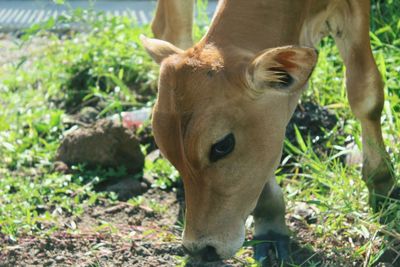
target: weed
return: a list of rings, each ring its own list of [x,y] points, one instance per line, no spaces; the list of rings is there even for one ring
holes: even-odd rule
[[[179,174],[175,168],[164,158],[159,158],[154,161],[146,160],[145,163],[144,173],[152,177],[154,177],[155,181],[152,185],[154,187],[158,187],[164,189],[170,188],[176,185],[176,183],[180,178]]]

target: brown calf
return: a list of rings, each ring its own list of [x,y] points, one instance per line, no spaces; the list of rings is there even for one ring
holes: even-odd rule
[[[160,0],[152,27],[156,37],[167,41],[142,37],[143,44],[154,60],[161,64],[158,99],[154,108],[153,119],[154,135],[162,153],[179,171],[184,181],[186,200],[186,221],[183,239],[184,247],[194,256],[209,261],[231,257],[242,245],[244,238],[244,227],[247,216],[254,210],[255,226],[255,238],[276,239],[278,253],[283,260],[287,257],[288,233],[284,218],[285,208],[281,191],[275,180],[274,172],[279,163],[286,126],[317,61],[317,54],[314,48],[323,36],[332,34],[346,65],[347,87],[350,104],[354,115],[361,121],[364,161],[362,174],[370,192],[371,204],[376,208],[378,196],[387,196],[393,192],[395,180],[391,172],[389,157],[385,150],[381,132],[380,117],[383,104],[383,85],[371,52],[369,36],[370,1],[364,0],[221,0],[209,30],[200,42],[190,49],[183,51],[192,45],[191,33],[193,16],[193,0]],[[261,244],[255,247],[255,257],[259,260],[267,255],[268,245]]]

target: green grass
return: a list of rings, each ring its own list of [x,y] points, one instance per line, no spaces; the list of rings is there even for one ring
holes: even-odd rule
[[[67,111],[78,109],[85,103],[100,101],[104,104],[100,117],[135,106],[150,105],[154,102],[157,67],[151,61],[139,44],[138,35],[144,32],[149,35],[149,28],[133,27],[130,20],[113,18],[94,27],[88,34],[74,34],[60,39],[57,35],[45,33],[52,41],[44,51],[34,58],[24,58],[20,61],[0,68],[0,156],[0,232],[13,241],[26,234],[45,235],[61,229],[56,219],[61,213],[79,217],[86,206],[96,205],[101,197],[116,198],[92,191],[95,180],[79,179],[75,176],[55,173],[52,164],[55,153],[66,127],[63,121]],[[344,84],[344,68],[332,40],[324,39],[319,50],[319,62],[303,100],[312,99],[323,106],[327,106],[336,114],[343,125],[344,135],[330,134],[326,145],[330,153],[325,155],[317,155],[306,136],[298,136],[299,146],[285,145],[285,149],[295,160],[292,174],[278,172],[278,179],[282,184],[288,207],[288,214],[292,214],[298,202],[308,203],[316,212],[317,223],[308,225],[309,243],[313,250],[320,251],[344,265],[354,262],[371,266],[390,245],[389,236],[399,241],[400,212],[397,205],[392,205],[387,212],[395,213],[395,220],[385,225],[379,224],[379,216],[371,212],[368,206],[368,192],[362,181],[359,168],[344,166],[338,158],[345,150],[345,137],[350,136],[360,145],[360,126],[351,113],[346,96]],[[400,62],[400,22],[398,12],[400,5],[397,1],[387,1],[386,5],[374,6],[371,36],[374,55],[384,80],[386,101],[382,118],[383,131],[397,177],[400,173],[400,84],[399,80]],[[147,162],[145,172],[159,176],[154,187],[169,188],[178,178],[176,171],[164,159],[153,163]],[[198,39],[206,27],[196,27],[195,34]],[[311,258],[304,266],[318,266]],[[43,33],[35,33],[42,27],[36,27],[31,32],[34,37]],[[144,200],[132,199],[131,203],[138,203]],[[156,206],[160,213],[166,207]],[[146,95],[145,100],[137,97],[141,95]]]
[[[392,243],[400,241],[400,205],[399,201],[380,214],[373,214],[368,206],[368,192],[361,178],[360,168],[355,166],[344,166],[337,157],[346,150],[344,139],[348,136],[354,138],[356,144],[360,146],[361,127],[350,111],[343,79],[345,70],[340,59],[337,49],[331,39],[324,39],[319,50],[319,61],[311,80],[310,86],[307,92],[303,95],[303,99],[312,99],[321,105],[330,107],[344,125],[344,136],[331,135],[326,147],[332,152],[326,155],[317,155],[313,150],[311,143],[307,141],[307,137],[298,137],[303,146],[295,147],[287,143],[285,149],[296,158],[298,163],[294,165],[292,175],[282,174],[277,176],[283,186],[288,204],[288,212],[292,213],[298,202],[303,202],[312,206],[317,212],[317,224],[309,225],[309,230],[312,234],[312,246],[315,251],[332,252],[336,257],[337,262],[346,266],[353,261],[366,266],[372,266]],[[400,137],[399,132],[400,126],[399,103],[400,89],[399,75],[400,57],[400,41],[399,37],[400,25],[400,19],[397,11],[400,7],[400,3],[389,0],[384,8],[382,4],[373,8],[375,15],[372,20],[372,27],[371,36],[374,56],[385,83],[385,103],[382,119],[383,133],[386,144],[389,149],[396,177],[400,177]],[[384,226],[379,223],[380,215],[393,214],[395,219]],[[329,248],[329,244],[336,240],[340,243],[340,247]],[[297,173],[301,167],[304,173]],[[312,259],[307,264],[312,265]],[[399,253],[399,245],[396,249]]]
[[[154,94],[156,75],[156,69],[139,44],[138,35],[148,29],[132,27],[132,22],[124,18],[120,19],[114,18],[102,23],[101,28],[96,28],[88,34],[74,34],[67,38],[60,39],[54,34],[44,33],[51,42],[39,57],[28,59],[24,58],[20,61],[1,67],[0,102],[2,107],[0,111],[0,154],[2,158],[0,162],[0,232],[14,239],[23,234],[35,233],[42,234],[49,230],[56,231],[58,226],[55,222],[58,211],[66,211],[78,217],[84,205],[92,205],[101,194],[93,192],[91,184],[84,183],[98,175],[103,175],[98,180],[107,176],[107,172],[87,173],[85,177],[59,174],[53,172],[53,159],[63,134],[66,129],[63,121],[66,112],[94,99],[104,102],[99,118],[128,108],[148,104],[136,100],[136,94]],[[36,33],[20,46],[27,46],[30,38],[43,33]]]

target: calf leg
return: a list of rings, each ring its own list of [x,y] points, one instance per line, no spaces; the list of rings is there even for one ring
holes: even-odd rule
[[[269,251],[275,247],[279,259],[284,260],[288,258],[289,254],[289,242],[288,229],[285,223],[285,206],[282,192],[274,177],[270,179],[265,186],[259,198],[253,214],[254,218],[255,227],[254,240],[261,241],[254,246],[254,256],[256,260],[261,261],[268,256]]]
[[[164,34],[166,23],[165,13],[165,9],[164,5],[166,4],[166,1],[162,0],[157,1],[157,5],[155,13],[153,20],[151,24],[151,28],[154,36],[155,37],[161,40]]]
[[[334,37],[346,67],[346,84],[348,96],[352,111],[361,123],[362,129],[363,163],[362,176],[369,190],[370,196],[370,203],[376,211],[380,209],[381,201],[394,192],[395,179],[393,175],[388,153],[386,152],[382,136],[380,120],[383,107],[384,99],[383,84],[371,51],[369,35],[369,25],[370,5],[369,0],[361,0],[359,1],[342,1],[347,5],[342,7],[345,11],[341,10],[342,14],[347,14],[341,18],[344,22],[342,31],[335,29],[335,35]],[[340,25],[340,22],[332,21],[330,25]]]
[[[155,37],[169,42],[182,49],[186,49],[192,46],[193,42],[192,38],[193,18],[193,14],[194,0],[158,0],[155,16],[151,25],[152,30]]]

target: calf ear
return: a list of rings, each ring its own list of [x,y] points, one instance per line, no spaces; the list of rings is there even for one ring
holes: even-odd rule
[[[183,51],[169,42],[157,39],[148,38],[143,35],[140,35],[140,39],[142,43],[146,50],[153,59],[159,64],[166,58],[170,56],[170,55],[182,53]]]
[[[247,68],[246,74],[246,78],[250,88],[260,92],[268,88],[284,90],[290,90],[301,87],[305,85],[313,70],[317,61],[317,53],[315,49],[311,48],[290,46],[285,46],[266,50],[257,56],[250,64]]]

